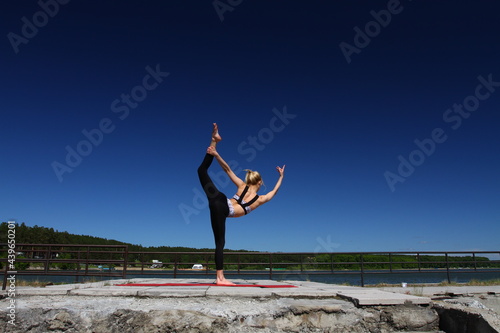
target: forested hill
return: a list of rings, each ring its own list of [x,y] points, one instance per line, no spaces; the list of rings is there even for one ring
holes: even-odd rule
[[[25,225],[25,223],[21,223],[16,225],[15,232],[15,240],[17,244],[75,244],[98,245],[128,245],[130,251],[147,251],[170,252],[186,252],[211,251],[211,249],[200,249],[184,247],[173,247],[169,246],[153,247],[145,247],[141,245],[131,244],[115,240],[86,235],[77,235],[66,232],[57,231],[52,228],[49,228],[36,225],[32,227]],[[0,243],[7,243],[8,225],[5,221],[0,224]]]

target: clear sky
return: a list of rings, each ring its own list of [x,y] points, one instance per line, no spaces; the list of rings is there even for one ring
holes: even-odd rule
[[[226,248],[265,251],[441,251],[500,250],[500,159],[499,155],[500,131],[500,4],[492,1],[251,1],[247,0],[193,1],[93,1],[45,0],[4,2],[0,16],[1,34],[1,167],[0,218],[67,231],[149,246],[180,246],[214,248],[208,210],[195,173],[209,143],[212,123],[217,121],[223,139],[217,150],[237,170],[248,168],[260,171],[269,191],[279,176],[274,167],[286,164],[285,180],[275,199],[244,218],[227,219]],[[211,169],[222,191],[231,197],[235,190],[214,161]]]

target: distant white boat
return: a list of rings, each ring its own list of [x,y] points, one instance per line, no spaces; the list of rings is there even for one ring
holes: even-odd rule
[[[203,265],[199,264],[194,264],[192,267],[193,270],[200,270],[204,269]]]

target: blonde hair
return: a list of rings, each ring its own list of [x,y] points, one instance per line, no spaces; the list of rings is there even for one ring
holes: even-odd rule
[[[263,184],[262,178],[259,172],[250,170],[249,169],[245,169],[246,173],[247,171],[245,178],[245,183],[248,185],[256,185],[260,182],[262,181],[262,186]]]

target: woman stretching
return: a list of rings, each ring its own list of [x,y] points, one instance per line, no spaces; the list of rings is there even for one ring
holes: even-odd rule
[[[222,139],[218,132],[218,127],[214,122],[211,142],[203,161],[198,169],[198,175],[204,191],[207,196],[209,205],[211,222],[215,240],[215,259],[217,275],[216,284],[221,285],[233,285],[235,284],[225,279],[223,272],[223,251],[225,244],[225,223],[227,217],[240,217],[249,213],[265,203],[270,201],[276,194],[281,185],[284,175],[285,166],[276,168],[279,173],[279,178],[273,190],[261,196],[257,195],[257,193],[263,183],[260,174],[255,171],[248,170],[244,181],[236,176],[229,166],[216,151],[216,146]],[[230,199],[218,190],[208,174],[208,169],[212,162],[215,157],[222,168],[227,174],[237,188],[236,194]]]

